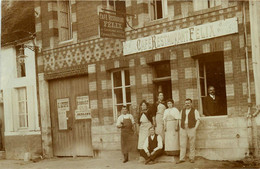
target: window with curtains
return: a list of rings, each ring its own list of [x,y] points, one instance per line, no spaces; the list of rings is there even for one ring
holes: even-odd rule
[[[118,71],[112,72],[112,93],[113,101],[114,117],[115,121],[120,114],[120,113],[122,106],[125,105],[128,107],[128,111],[131,104],[131,98],[130,81],[129,70],[120,70]]]
[[[58,18],[59,36],[59,40],[62,41],[70,40],[72,37],[72,31],[71,14],[71,8],[70,1],[68,0],[64,1],[58,1]]]
[[[194,10],[195,11],[201,10],[205,9],[210,8],[221,5],[222,4],[222,0],[193,0]]]
[[[27,98],[27,91],[25,87],[21,87],[23,88],[17,88],[16,91],[17,89],[18,103],[18,112],[17,116],[18,114],[19,129],[29,128],[28,127],[28,115]]]

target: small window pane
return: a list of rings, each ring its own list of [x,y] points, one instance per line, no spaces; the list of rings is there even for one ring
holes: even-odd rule
[[[128,85],[130,85],[130,79],[129,70],[125,70],[125,83],[126,87]]]
[[[162,4],[161,0],[156,0],[156,4],[157,18],[155,19],[159,19],[163,17],[162,14]]]
[[[131,91],[129,86],[127,89],[126,87],[126,101],[127,103],[131,102]]]
[[[26,100],[26,89],[24,88],[19,88],[18,91],[18,101]]]
[[[205,96],[206,95],[205,92],[205,86],[204,79],[200,79],[201,95],[201,96]]]
[[[114,87],[118,87],[122,86],[122,82],[121,71],[117,71],[119,72],[115,72],[114,71],[113,76]]]
[[[122,105],[118,105],[116,106],[117,110],[117,115],[120,116],[121,114]]]
[[[24,102],[20,102],[19,105],[19,114],[24,114],[25,112],[25,106]]]
[[[19,127],[27,127],[26,124],[26,120],[25,122],[26,118],[25,120],[25,115],[19,115]]]
[[[123,95],[121,87],[120,89],[114,89],[114,90],[115,100],[116,98],[115,103],[118,104],[123,103]]]
[[[204,77],[204,65],[205,64],[201,63],[199,65],[199,75],[200,77]]]

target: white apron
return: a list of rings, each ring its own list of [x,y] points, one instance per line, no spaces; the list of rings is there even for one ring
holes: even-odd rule
[[[153,125],[151,123],[146,116],[147,115],[142,114],[140,121],[141,122],[139,130],[138,146],[138,149],[143,149],[143,147],[145,140],[149,135],[149,130],[148,132],[149,128]]]
[[[156,131],[155,129],[156,134],[160,135],[164,141],[164,128],[163,115],[166,108],[165,105],[164,105],[160,103],[159,103],[157,107],[156,120]]]

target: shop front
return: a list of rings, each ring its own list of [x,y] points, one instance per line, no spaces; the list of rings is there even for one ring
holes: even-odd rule
[[[198,109],[201,115],[201,123],[198,129],[196,147],[198,156],[202,156],[209,159],[220,160],[226,159],[231,160],[242,159],[249,151],[249,135],[247,123],[247,76],[245,51],[243,37],[244,32],[241,29],[241,24],[238,18],[232,17],[226,19],[185,28],[154,35],[139,38],[131,40],[130,33],[128,39],[124,44],[124,55],[130,60],[128,62],[139,63],[139,66],[130,67],[130,72],[139,72],[134,74],[132,79],[140,79],[141,83],[131,87],[136,88],[136,92],[137,98],[145,99],[151,102],[156,101],[158,92],[163,92],[166,99],[173,98],[175,102],[175,106],[180,110],[182,109],[186,98],[191,98],[193,101],[193,106]],[[219,104],[218,111],[209,116],[205,116],[205,99],[208,94],[208,88],[213,85],[219,100]],[[142,93],[137,92],[141,87]],[[166,27],[159,27],[162,29]]]

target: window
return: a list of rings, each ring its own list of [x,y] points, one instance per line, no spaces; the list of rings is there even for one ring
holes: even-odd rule
[[[28,116],[27,99],[27,94],[26,94],[27,92],[25,87],[23,88],[19,88],[17,89],[18,97],[18,115],[19,127],[20,129],[27,128],[28,128]]]
[[[22,45],[19,45],[15,47],[16,51],[16,61],[17,73],[17,77],[19,78],[21,77],[25,77],[26,76],[25,61],[25,57],[23,57],[24,55],[24,49]]]
[[[172,95],[171,78],[171,73],[170,62],[168,61],[164,61],[162,62],[157,62],[153,64],[154,73],[154,77],[155,77],[153,80],[155,89],[154,92],[154,101],[157,101],[157,97],[159,92],[162,92],[164,95],[164,100],[171,99],[172,99]]]
[[[151,20],[155,20],[163,18],[166,16],[167,16],[167,0],[150,0],[149,3],[149,11]]]
[[[194,11],[196,11],[204,9],[210,8],[221,5],[222,1],[221,3],[222,0],[193,0],[194,7]]]
[[[112,92],[113,98],[114,113],[114,117],[115,121],[120,114],[121,109],[123,105],[127,105],[129,111],[129,107],[131,104],[131,98],[130,81],[129,70],[121,70],[112,73]]]
[[[122,13],[126,13],[126,11],[125,0],[107,0],[105,1],[106,5],[106,8],[110,10],[116,11]]]
[[[66,0],[68,1],[58,1],[58,15],[59,33],[59,40],[62,41],[70,40],[72,37],[72,31],[71,16],[70,1]]]
[[[224,62],[223,52],[217,52],[200,57],[197,62],[199,79],[198,80],[200,95],[200,111],[202,111],[204,115],[210,116],[225,115],[227,114],[226,93],[225,83]],[[209,102],[207,97],[210,97],[208,92],[208,88],[212,85],[215,89],[215,97],[214,101],[216,102],[217,108],[213,111],[208,109],[213,106],[211,106]]]

